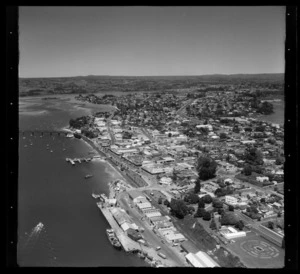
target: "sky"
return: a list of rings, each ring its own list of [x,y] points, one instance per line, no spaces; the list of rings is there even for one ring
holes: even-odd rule
[[[145,7],[19,7],[19,49],[20,53],[19,72],[19,77],[58,77],[96,75],[141,76],[194,75],[218,74],[261,73],[284,73],[285,13],[285,7],[280,6],[240,7]]]

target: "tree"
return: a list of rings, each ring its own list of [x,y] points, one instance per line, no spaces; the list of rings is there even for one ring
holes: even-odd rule
[[[266,203],[266,199],[265,198],[261,198],[260,201],[260,202],[265,204]]]
[[[185,201],[190,204],[195,204],[199,202],[199,196],[193,193],[191,193],[187,194],[184,198],[184,202]]]
[[[192,206],[188,206],[188,213],[191,214],[195,211],[195,208]]]
[[[215,161],[208,157],[204,156],[200,156],[198,159],[197,168],[198,174],[200,179],[203,180],[207,180],[215,177],[216,170],[217,166],[217,164]]]
[[[227,139],[227,135],[226,134],[222,132],[220,135],[220,139],[223,140]]]
[[[247,163],[251,165],[262,165],[263,163],[263,158],[262,154],[258,149],[254,147],[251,147],[246,149],[244,154],[244,158]]]
[[[158,204],[162,204],[162,197],[159,197],[158,202]]]
[[[200,192],[201,187],[200,180],[198,177],[197,180],[195,182],[194,193],[196,193],[196,194]]]
[[[231,205],[229,205],[228,210],[230,211],[234,211],[234,207]]]
[[[221,220],[221,224],[224,225],[236,225],[237,221],[238,223],[238,218],[236,216],[233,212],[226,212],[222,215]]]
[[[232,130],[234,133],[239,133],[240,131],[238,126],[236,125],[235,125]]]
[[[165,206],[170,207],[170,202],[166,199],[165,198],[164,205],[167,205]]]
[[[224,210],[223,208],[218,208],[217,211],[219,215],[223,215],[225,211]]]
[[[282,165],[284,162],[284,157],[278,156],[276,159],[275,164],[278,165]]]
[[[268,228],[270,229],[274,229],[274,223],[271,221],[269,221],[267,225]]]
[[[217,229],[217,226],[214,218],[212,218],[210,225],[210,229],[215,230]]]
[[[245,165],[243,170],[243,174],[247,176],[250,176],[252,173],[252,169],[251,165]]]
[[[218,199],[214,199],[212,203],[214,203],[212,205],[214,206],[212,207],[219,208],[223,208],[223,202]]]
[[[196,214],[195,213],[194,217],[203,217],[206,211],[204,208],[202,208],[198,207]]]
[[[176,217],[181,219],[185,217],[184,216],[188,214],[188,209],[186,205],[183,200],[174,199],[172,198],[170,203],[171,213],[175,215]]]
[[[239,230],[243,230],[244,226],[244,222],[241,220],[239,220],[235,225],[235,227],[239,229]]]
[[[274,112],[273,108],[273,104],[270,103],[265,101],[260,105],[259,106],[257,110],[259,113],[264,114],[266,115],[271,114]]]
[[[207,221],[211,220],[211,214],[210,213],[206,211],[206,212],[203,213],[203,220]]]
[[[206,204],[210,204],[212,201],[212,197],[208,194],[202,197],[204,203]]]
[[[200,199],[199,200],[198,205],[198,209],[200,207],[201,208],[205,208],[205,204],[202,198]]]

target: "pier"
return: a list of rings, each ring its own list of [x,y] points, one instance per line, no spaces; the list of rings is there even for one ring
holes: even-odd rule
[[[72,159],[70,158],[66,158],[66,161],[72,163],[70,164],[75,165],[76,162],[80,163],[85,162],[89,162],[93,160],[94,159],[101,159],[105,160],[99,156],[92,156],[94,157],[90,157],[76,158]]]
[[[37,136],[42,136],[46,135],[51,136],[55,135],[58,136],[66,136],[70,133],[62,130],[19,130],[19,135],[26,136],[24,135]]]

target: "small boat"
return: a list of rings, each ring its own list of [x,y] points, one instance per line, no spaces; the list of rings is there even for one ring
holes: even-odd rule
[[[85,177],[85,179],[87,179],[93,177],[93,175],[89,174],[88,173]]]
[[[67,150],[65,149],[64,147],[63,151]]]
[[[68,133],[66,137],[69,138],[71,138],[75,136],[71,133]]]
[[[54,151],[51,150],[50,152],[52,153]]]

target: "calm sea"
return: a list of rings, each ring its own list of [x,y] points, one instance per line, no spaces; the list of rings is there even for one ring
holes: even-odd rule
[[[109,227],[107,222],[96,205],[96,201],[91,197],[92,193],[108,192],[107,183],[111,180],[118,178],[111,167],[102,161],[77,164],[73,167],[65,161],[65,157],[84,157],[89,155],[91,148],[81,140],[57,136],[41,136],[19,135],[19,144],[18,233],[19,237],[18,248],[18,262],[20,266],[77,266],[82,267],[89,266],[93,267],[100,266],[149,266],[137,257],[115,249],[111,246],[106,236],[105,229]],[[74,104],[69,101],[70,96],[60,96],[58,100],[41,100],[41,98],[21,98],[19,106],[19,128],[23,130],[44,129],[59,129],[68,124],[69,119],[90,114],[102,108],[103,106],[87,107],[83,104]],[[40,221],[45,225],[43,230],[33,230]],[[93,174],[92,179],[84,179],[85,174]]]

